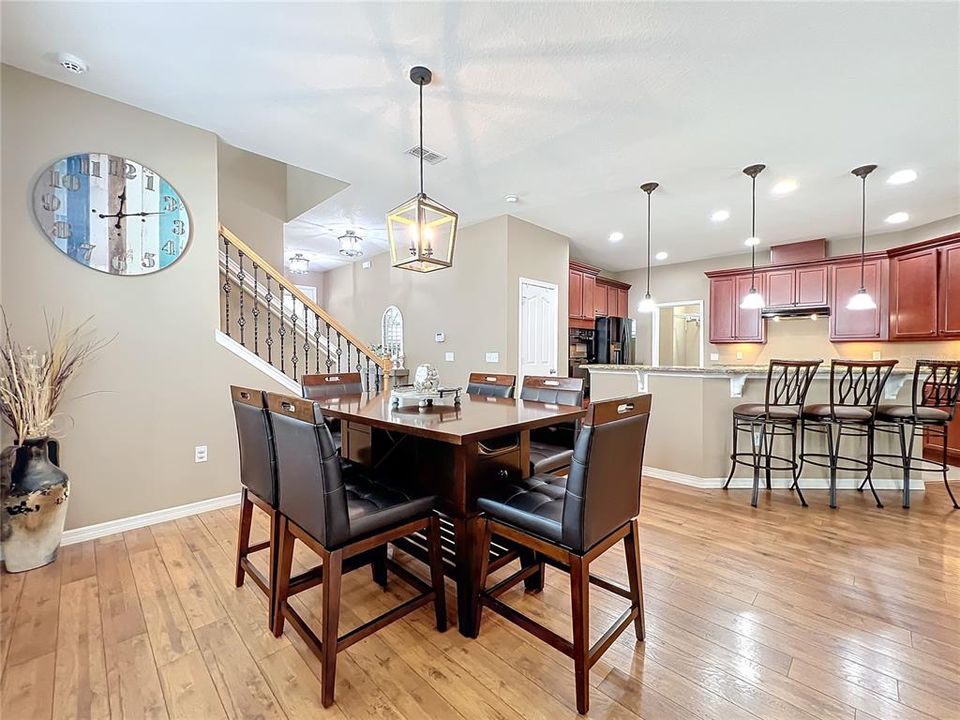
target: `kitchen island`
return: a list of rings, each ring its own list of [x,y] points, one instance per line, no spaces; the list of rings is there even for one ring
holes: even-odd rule
[[[590,374],[590,397],[597,400],[646,392],[653,394],[653,405],[645,452],[645,472],[651,476],[702,487],[720,487],[728,476],[732,447],[732,411],[736,405],[749,402],[764,403],[767,366],[720,365],[705,368],[640,365],[592,365],[583,366]],[[883,402],[909,404],[912,390],[912,364],[894,368],[885,387]],[[807,403],[829,403],[829,363],[825,363],[817,374],[807,396]],[[806,466],[801,477],[802,488],[827,488],[828,471],[824,468]],[[874,482],[878,489],[899,489],[902,484],[895,469],[877,467]],[[897,453],[896,437],[879,434],[876,440],[878,453]],[[752,487],[752,475],[748,468],[738,467],[731,488]],[[839,472],[838,488],[855,488],[862,479],[862,473]],[[865,456],[864,441],[845,439],[842,454]],[[826,453],[825,444],[820,436],[808,432],[807,451]],[[939,476],[914,474],[911,489],[923,491],[923,481],[939,482]],[[786,472],[773,472],[774,487],[787,487],[792,481]],[[787,454],[788,448],[778,441],[775,454]]]

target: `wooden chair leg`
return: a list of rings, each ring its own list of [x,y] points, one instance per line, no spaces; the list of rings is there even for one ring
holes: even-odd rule
[[[521,567],[526,568],[532,566],[538,566],[538,572],[524,580],[525,590],[529,592],[542,592],[545,584],[545,564],[543,560],[538,558],[537,552],[523,547],[519,552]]]
[[[269,558],[268,575],[268,583],[269,587],[268,600],[269,613],[268,622],[268,628],[273,628],[277,606],[276,598],[277,592],[278,556],[280,537],[280,526],[279,513],[274,509],[269,513],[270,525],[270,545],[268,551]]]
[[[323,707],[330,707],[334,701],[339,618],[340,610],[343,550],[339,549],[331,552],[323,558],[322,611],[321,615],[322,649],[321,663],[322,667],[322,689],[321,702]]]
[[[489,558],[492,539],[492,532],[488,520],[484,518],[477,521],[479,525],[477,536],[477,556],[476,560],[477,576],[474,586],[474,624],[469,636],[475,638],[479,635],[482,607],[479,601],[480,594],[484,591],[489,570]]]
[[[387,551],[387,546],[386,544],[376,549],[376,556],[371,565],[372,575],[374,582],[386,590],[388,586]]]
[[[570,554],[570,564],[574,656],[577,710],[581,714],[586,714],[589,710],[589,672],[588,659],[590,635],[589,630],[589,564],[585,562],[582,557]]]
[[[288,521],[285,516],[279,515],[279,522],[276,581],[274,593],[273,622],[272,630],[275,637],[281,637],[284,626],[284,616],[281,608],[288,598],[293,554],[295,539],[288,527]]]
[[[435,595],[434,601],[437,630],[444,633],[447,629],[446,602],[444,573],[441,541],[440,522],[439,517],[435,514],[430,517],[430,522],[428,531],[430,569],[432,587]]]
[[[252,521],[253,503],[249,500],[246,488],[243,488],[241,493],[240,514],[239,520],[235,576],[235,584],[237,588],[244,584],[245,572],[242,566],[241,560],[249,555],[249,541]]]
[[[642,583],[642,568],[640,552],[639,527],[638,519],[633,519],[630,524],[630,532],[623,540],[629,585],[633,605],[638,608],[638,615],[634,623],[637,641],[645,641],[645,628],[644,605]]]

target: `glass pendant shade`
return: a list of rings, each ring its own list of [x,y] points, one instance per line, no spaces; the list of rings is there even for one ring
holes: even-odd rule
[[[387,226],[391,257],[391,263],[394,267],[423,272],[430,272],[452,266],[454,246],[459,215],[424,195],[418,195],[388,213]]]
[[[637,311],[644,313],[652,313],[658,307],[648,291],[637,307]]]
[[[740,304],[740,309],[763,309],[765,305],[762,295],[758,292],[756,288],[751,288],[747,295],[744,296]]]
[[[362,244],[362,238],[356,235],[353,230],[349,230],[343,235],[338,238],[339,246],[339,254],[351,258],[363,255]]]
[[[309,273],[309,259],[300,253],[297,253],[289,259],[288,266],[290,273],[300,275]]]
[[[851,297],[846,306],[847,310],[873,310],[877,307],[875,302],[865,288],[860,288],[856,294]]]

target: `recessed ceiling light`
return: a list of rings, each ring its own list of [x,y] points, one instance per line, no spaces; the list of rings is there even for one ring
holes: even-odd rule
[[[896,185],[906,184],[916,180],[918,176],[917,171],[910,169],[905,169],[894,172],[887,179],[887,184]]]
[[[760,243],[760,239],[757,237],[748,237],[744,242],[745,245],[749,247],[755,246]]]
[[[889,224],[900,224],[905,222],[909,220],[909,214],[901,211],[902,212],[896,212],[892,214],[885,218],[885,222]]]
[[[86,72],[88,67],[85,61],[78,57],[69,53],[62,52],[57,55],[57,61],[64,69],[73,74],[82,74]]]
[[[624,238],[624,234],[618,231],[614,231],[609,236],[609,241],[615,243],[620,241]]]
[[[723,222],[729,219],[730,215],[730,211],[725,209],[721,209],[713,212],[710,218],[712,222],[718,223]]]
[[[517,195],[509,194],[504,197],[504,200],[508,203],[517,203],[519,199]]]
[[[774,195],[785,195],[794,192],[798,186],[796,179],[791,178],[787,178],[776,183],[771,190]]]
[[[661,252],[656,253],[655,257],[656,259],[661,261],[666,259],[670,256],[669,255],[668,253],[664,251],[659,251]]]

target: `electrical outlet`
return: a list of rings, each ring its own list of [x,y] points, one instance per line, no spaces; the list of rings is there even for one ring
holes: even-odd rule
[[[881,360],[881,351],[877,350],[878,351],[873,351],[872,355],[872,359],[875,360]]]
[[[489,363],[499,363],[499,352],[488,352],[485,354],[486,362]]]
[[[206,462],[208,458],[208,451],[206,445],[195,446],[195,463],[199,463]]]
[[[445,361],[448,362],[453,362],[455,358],[455,353],[453,352],[445,352]]]
[[[710,361],[719,361],[720,357],[719,353],[715,352],[711,352],[709,356]]]
[[[743,353],[738,351],[736,354],[736,359],[738,360],[742,360],[743,358]]]

